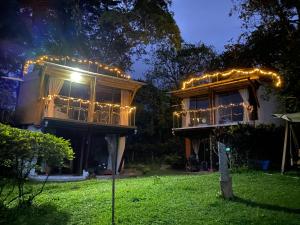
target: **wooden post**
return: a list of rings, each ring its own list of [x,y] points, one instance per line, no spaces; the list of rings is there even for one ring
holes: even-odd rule
[[[88,109],[88,116],[87,121],[89,122],[93,122],[94,113],[95,109],[95,105],[96,91],[96,87],[97,79],[96,77],[93,79],[91,79],[90,88],[90,100],[89,98],[90,103]]]
[[[91,132],[92,131],[88,130],[87,141],[87,145],[86,156],[84,169],[87,171],[88,169],[88,164],[89,154],[91,146]]]
[[[212,145],[212,134],[210,134],[209,137],[209,142],[210,156],[210,172],[213,172],[213,161],[212,163],[213,159],[212,156],[213,158],[213,154],[212,150],[213,152]]]
[[[189,138],[185,138],[185,151],[186,159],[189,160],[191,153],[191,140]]]
[[[282,158],[281,173],[282,175],[284,172],[284,171],[286,156],[287,144],[288,134],[289,124],[287,120],[286,122],[285,133],[284,142],[283,153]]]
[[[112,165],[112,225],[115,225],[115,179],[117,163],[117,158],[118,142],[119,136],[115,134],[108,134],[110,135],[106,135],[105,140],[107,141],[109,154],[111,155]]]
[[[83,170],[83,159],[85,144],[86,139],[85,137],[85,133],[84,136],[83,135],[81,142],[82,140],[81,146],[80,159],[79,170],[79,174],[82,175],[83,173],[82,168]]]
[[[289,124],[289,145],[290,159],[290,165],[292,166],[294,165],[293,160],[292,144],[292,124]]]
[[[232,179],[229,174],[228,165],[228,160],[225,149],[225,145],[223,143],[219,142],[218,141],[218,145],[219,163],[220,181],[221,192],[223,197],[226,199],[230,199],[233,198],[232,181]]]

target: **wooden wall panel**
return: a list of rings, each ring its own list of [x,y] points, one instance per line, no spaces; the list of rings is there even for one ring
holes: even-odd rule
[[[24,81],[21,83],[20,88],[17,106],[16,109],[16,113],[17,119],[20,124],[34,124],[38,125],[40,122],[41,108],[42,110],[41,102],[39,101],[40,93],[40,88],[39,90],[41,80],[40,77],[40,70],[36,70],[29,74],[28,74],[24,77]]]

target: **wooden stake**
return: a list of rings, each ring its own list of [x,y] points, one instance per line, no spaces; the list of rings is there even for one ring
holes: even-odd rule
[[[232,179],[229,174],[228,163],[228,157],[227,157],[224,144],[220,142],[218,142],[218,146],[219,162],[220,181],[220,184],[222,196],[226,199],[232,199],[234,195],[233,196],[232,183]]]

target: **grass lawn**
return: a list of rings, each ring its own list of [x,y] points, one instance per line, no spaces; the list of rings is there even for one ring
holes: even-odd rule
[[[218,173],[204,175],[179,175],[169,176],[133,178],[117,180],[116,205],[116,224],[141,224],[145,225],[152,224],[192,224],[242,224],[290,224],[300,225],[300,180],[290,177],[277,174],[271,175],[260,173],[253,173],[233,174],[234,193],[237,197],[232,201],[226,201],[218,197],[219,185],[219,178]],[[111,180],[90,180],[89,181],[65,183],[49,183],[42,194],[36,200],[33,208],[18,210],[12,209],[0,217],[0,221],[10,224],[44,225],[49,224],[61,225],[66,224],[110,224],[111,218]]]

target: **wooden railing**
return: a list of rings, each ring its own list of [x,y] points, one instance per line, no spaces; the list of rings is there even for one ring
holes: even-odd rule
[[[244,113],[248,113],[248,110],[253,106],[247,106],[243,103],[233,104],[234,103],[226,105],[220,105],[215,107],[203,109],[197,109],[185,110],[177,111],[173,112],[173,128],[192,127],[204,126],[203,127],[210,125],[225,124],[243,122],[244,118]]]
[[[68,119],[86,122],[91,122],[110,125],[116,125],[135,126],[135,116],[136,108],[129,106],[122,106],[118,104],[106,103],[98,102],[94,102],[77,98],[68,97],[56,95],[50,97],[44,98],[45,104],[44,116],[62,119]],[[51,106],[49,105],[54,104]]]

